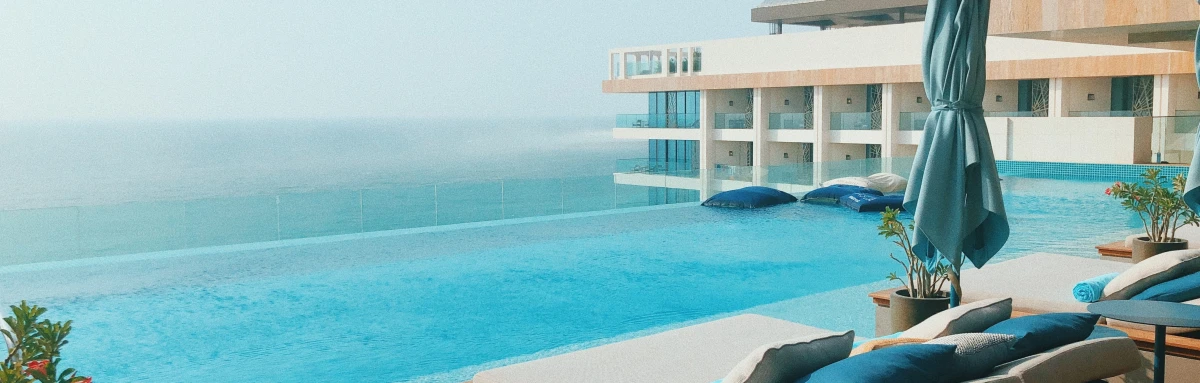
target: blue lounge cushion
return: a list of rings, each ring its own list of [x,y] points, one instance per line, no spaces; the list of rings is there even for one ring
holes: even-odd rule
[[[1017,340],[1012,349],[1012,354],[1008,360],[1015,360],[1043,352],[1058,347],[1085,340],[1092,334],[1099,319],[1100,315],[1081,313],[1050,313],[1012,318],[996,324],[987,329],[983,333],[1014,335]]]
[[[847,185],[831,185],[813,190],[806,194],[801,200],[802,202],[824,204],[838,204],[840,198],[849,194],[860,193],[878,196],[882,196],[881,192],[871,189],[859,186]]]
[[[796,202],[797,198],[791,194],[772,188],[757,186],[752,186],[739,189],[718,193],[702,203],[703,206],[715,207],[738,208],[746,209],[761,208],[782,204]]]
[[[955,383],[982,378],[990,374],[996,366],[1006,362],[1011,352],[1011,348],[1017,339],[1013,335],[1003,334],[963,333],[934,339],[924,344],[947,344],[956,346],[955,358],[944,370],[943,382],[950,382]]]
[[[796,383],[925,383],[942,381],[944,367],[953,362],[957,347],[953,345],[910,344],[889,347],[854,356],[826,366],[796,381]]]
[[[1155,285],[1132,297],[1131,300],[1145,300],[1173,302],[1180,303],[1200,298],[1200,273],[1193,273],[1172,280]]]
[[[903,195],[887,195],[881,196],[873,194],[861,193],[854,193],[841,197],[838,204],[859,212],[883,212],[887,208],[903,210]]]
[[[1087,279],[1076,284],[1071,291],[1076,300],[1085,303],[1093,303],[1099,301],[1103,296],[1103,291],[1106,285],[1119,275],[1119,273],[1111,273]]]

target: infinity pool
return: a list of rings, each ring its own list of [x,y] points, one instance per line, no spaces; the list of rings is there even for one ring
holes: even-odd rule
[[[51,319],[75,319],[75,331],[65,354],[67,363],[105,382],[333,382],[463,382],[478,370],[737,312],[763,312],[820,327],[871,332],[870,302],[861,292],[887,284],[879,282],[898,267],[885,256],[894,250],[875,234],[879,214],[858,214],[840,208],[797,204],[753,211],[736,211],[705,208],[688,204],[377,233],[370,233],[0,268],[0,302],[26,300],[49,307]],[[1120,237],[1134,227],[1132,217],[1102,193],[1106,183],[1006,177],[1004,183],[1013,235],[1000,258],[1013,258],[1036,250],[1092,257],[1091,245]]]

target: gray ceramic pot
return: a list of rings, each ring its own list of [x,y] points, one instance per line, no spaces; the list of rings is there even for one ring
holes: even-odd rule
[[[928,318],[940,312],[948,309],[950,300],[948,295],[936,298],[910,298],[907,289],[901,289],[891,293],[889,310],[891,319],[892,331],[897,332],[907,330]]]
[[[1138,263],[1156,255],[1170,251],[1188,249],[1188,240],[1175,239],[1167,242],[1150,242],[1148,237],[1138,237],[1132,241],[1132,262]]]

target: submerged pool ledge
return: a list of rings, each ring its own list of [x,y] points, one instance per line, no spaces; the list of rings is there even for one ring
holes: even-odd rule
[[[466,223],[348,234],[269,241],[160,251],[84,258],[68,260],[0,266],[0,274],[6,274],[100,265],[128,262],[227,253],[240,251],[268,249],[395,236],[413,234],[442,232],[520,224],[544,222],[640,212],[663,210],[700,206],[699,202],[680,203],[595,211]]]

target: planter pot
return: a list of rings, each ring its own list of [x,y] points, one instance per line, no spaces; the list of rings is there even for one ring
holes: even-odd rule
[[[1138,263],[1156,255],[1170,251],[1188,249],[1188,240],[1174,239],[1167,242],[1150,242],[1148,237],[1138,237],[1132,241],[1132,262]]]
[[[907,289],[899,289],[890,295],[890,310],[891,323],[893,332],[905,331],[934,315],[949,308],[949,295],[936,298],[909,298]]]

